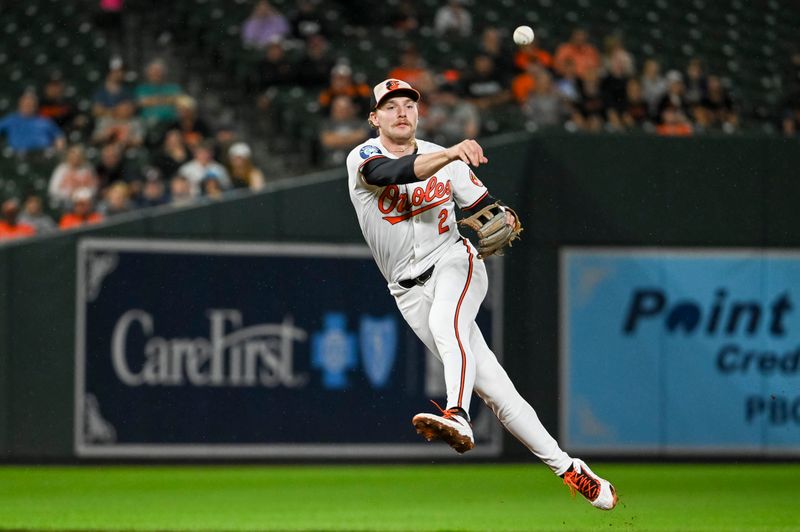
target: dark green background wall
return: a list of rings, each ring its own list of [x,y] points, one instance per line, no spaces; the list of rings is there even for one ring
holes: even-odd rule
[[[505,325],[505,364],[523,394],[531,400],[547,427],[557,430],[558,248],[564,245],[604,245],[800,247],[800,178],[800,143],[775,137],[713,137],[690,139],[612,136],[537,135],[496,138],[485,143],[490,163],[476,172],[495,196],[516,208],[526,226],[522,241],[508,253],[505,263],[506,294]],[[84,236],[220,240],[362,242],[348,195],[344,171],[335,171],[276,185],[266,192],[213,204],[176,210],[166,208],[135,215],[105,226],[0,246],[0,455],[10,459],[68,459],[72,456],[75,262],[77,241]],[[507,442],[507,455],[522,456],[525,450],[515,441]]]

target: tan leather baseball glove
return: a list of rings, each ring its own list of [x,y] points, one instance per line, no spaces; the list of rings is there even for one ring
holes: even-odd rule
[[[494,254],[501,255],[504,247],[510,246],[513,240],[519,238],[519,234],[523,229],[518,216],[513,210],[497,202],[484,208],[470,216],[459,221],[459,225],[467,226],[476,232],[478,239],[478,257],[483,259]],[[514,215],[515,221],[513,228],[506,223],[506,214],[508,210]]]

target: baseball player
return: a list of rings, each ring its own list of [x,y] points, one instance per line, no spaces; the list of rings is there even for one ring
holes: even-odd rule
[[[412,424],[427,440],[442,439],[461,454],[475,447],[469,414],[473,390],[484,400],[507,429],[569,485],[572,492],[579,491],[593,506],[610,511],[617,503],[617,495],[612,485],[592,472],[585,463],[566,454],[540,422],[533,408],[522,398],[482,336],[475,319],[489,283],[482,259],[509,244],[522,229],[515,212],[494,199],[470,169],[488,162],[479,143],[469,139],[448,148],[415,138],[420,93],[403,80],[389,79],[374,86],[369,121],[379,134],[353,149],[347,159],[349,191],[364,236],[405,320],[433,354],[443,362],[448,404],[439,414],[421,413],[413,417]],[[477,229],[480,239],[478,249],[459,233],[455,216],[456,205],[467,217],[467,224]]]

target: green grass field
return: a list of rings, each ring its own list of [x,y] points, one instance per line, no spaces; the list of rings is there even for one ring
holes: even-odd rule
[[[567,488],[542,465],[483,465],[449,464],[424,466],[380,466],[32,467],[0,467],[0,530],[112,530],[189,531],[264,530],[521,531],[544,530],[800,530],[800,465],[769,464],[687,465],[592,464],[595,470],[616,483],[621,503],[612,513],[592,509],[580,496],[572,499]]]

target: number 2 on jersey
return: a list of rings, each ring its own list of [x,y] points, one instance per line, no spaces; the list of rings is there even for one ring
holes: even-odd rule
[[[447,221],[449,213],[447,209],[442,209],[438,215],[439,221],[438,230],[439,228],[439,234],[443,234],[449,231],[449,226],[445,225]]]

